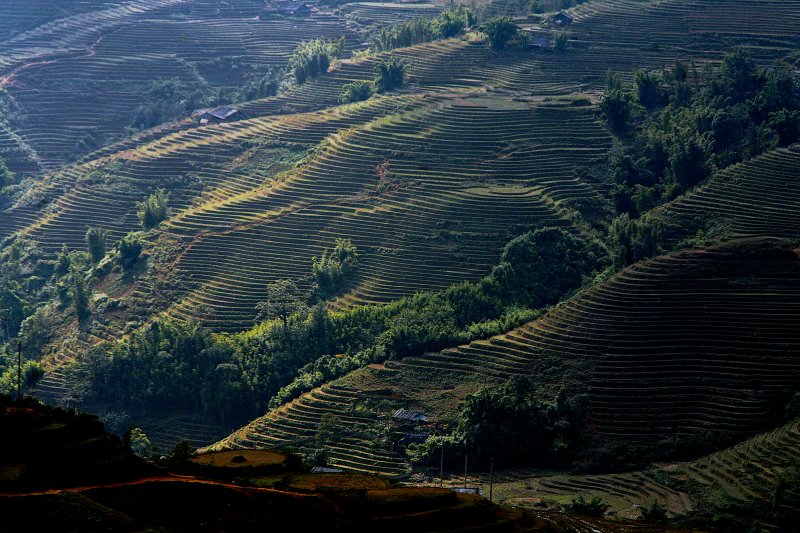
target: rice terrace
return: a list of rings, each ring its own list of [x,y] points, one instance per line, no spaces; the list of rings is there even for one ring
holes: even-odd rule
[[[0,3],[0,436],[0,531],[259,531],[284,525],[302,531],[775,532],[800,530],[800,0],[5,0]]]

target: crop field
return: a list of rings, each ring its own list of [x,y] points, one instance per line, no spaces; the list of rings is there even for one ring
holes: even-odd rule
[[[795,335],[800,267],[795,249],[783,240],[757,239],[714,248],[661,257],[635,265],[558,307],[544,317],[501,336],[457,348],[389,362],[384,369],[366,368],[321,389],[315,389],[228,437],[222,447],[271,447],[312,440],[323,413],[338,415],[351,443],[333,454],[335,463],[370,472],[400,473],[404,457],[397,455],[390,472],[385,454],[378,457],[377,441],[370,447],[352,440],[367,440],[388,412],[353,409],[359,400],[393,389],[411,407],[434,415],[439,422],[451,420],[460,399],[482,385],[501,383],[514,374],[528,373],[553,387],[552,394],[566,383],[579,383],[588,388],[588,421],[596,437],[630,442],[655,442],[667,436],[711,435],[729,439],[761,426],[771,405],[798,384],[797,344]]]

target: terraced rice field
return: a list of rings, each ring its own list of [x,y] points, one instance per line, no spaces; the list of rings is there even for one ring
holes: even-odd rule
[[[416,408],[433,415],[435,422],[450,419],[471,383],[475,385],[498,383],[515,374],[527,373],[555,389],[565,383],[579,383],[588,393],[588,421],[591,431],[604,441],[649,442],[678,436],[709,435],[733,437],[763,426],[767,414],[785,392],[799,386],[800,366],[796,330],[800,285],[800,264],[796,250],[783,240],[757,239],[645,261],[588,290],[539,319],[501,336],[456,348],[391,362],[385,370],[366,368],[336,382],[367,398],[377,391],[393,390]],[[223,446],[264,446],[286,426],[301,427],[310,435],[318,418],[300,418],[293,407],[285,406],[229,437]],[[337,414],[347,404],[325,404],[326,410]],[[302,405],[316,394],[316,390],[288,405]],[[359,428],[343,421],[342,426],[358,434]]]
[[[517,471],[501,472],[495,479],[495,493],[499,501],[522,507],[529,506],[539,501],[567,501],[578,496],[603,498],[621,517],[636,518],[639,514],[639,509],[656,501],[665,506],[672,516],[685,514],[697,507],[698,494],[709,500],[722,497],[741,502],[769,502],[778,479],[786,472],[800,466],[800,421],[795,420],[778,429],[753,437],[735,446],[692,461],[660,466],[647,471],[620,474],[543,476],[532,475]],[[478,486],[488,486],[488,477],[484,475],[472,482]]]
[[[747,162],[737,165],[717,174],[693,192],[674,201],[655,213],[656,218],[664,221],[671,232],[681,236],[680,228],[696,227],[699,219],[723,225],[732,237],[750,237],[766,235],[793,238],[800,236],[800,221],[796,215],[800,200],[798,184],[800,180],[800,147],[794,147],[776,150]]]
[[[157,80],[176,79],[204,93],[214,90],[230,91],[244,85],[246,75],[264,74],[270,67],[283,67],[293,49],[304,39],[350,35],[341,18],[321,14],[302,20],[257,20],[260,4],[251,0],[237,0],[220,9],[218,3],[184,0],[139,0],[123,3],[119,7],[75,16],[53,23],[56,27],[41,26],[0,44],[0,80],[20,110],[9,119],[9,125],[39,156],[45,169],[57,169],[61,164],[120,137],[125,133],[150,83]]]

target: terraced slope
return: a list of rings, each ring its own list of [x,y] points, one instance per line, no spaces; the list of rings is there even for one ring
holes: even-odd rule
[[[665,506],[672,515],[686,515],[707,502],[725,499],[745,503],[757,502],[770,504],[774,488],[781,477],[800,468],[800,421],[795,420],[780,428],[751,438],[739,444],[693,461],[665,465],[646,471],[620,474],[594,475],[533,476],[519,472],[501,472],[495,479],[495,494],[501,502],[524,507],[542,499],[565,500],[581,495],[585,497],[598,496],[613,506],[614,510],[623,517],[636,518],[640,508],[656,501]],[[483,476],[474,482],[479,485],[488,485],[488,476]]]
[[[590,186],[572,178],[575,167],[596,157],[608,147],[608,139],[588,107],[511,105],[502,101],[481,99],[448,99],[386,119],[378,119],[359,128],[331,137],[326,145],[278,183],[184,215],[172,222],[168,230],[183,237],[194,234],[191,244],[174,267],[203,286],[177,307],[178,312],[217,327],[246,326],[266,282],[288,276],[306,284],[312,257],[333,246],[336,238],[349,237],[361,252],[359,275],[342,304],[348,305],[388,301],[424,289],[440,289],[462,279],[472,279],[487,273],[504,241],[519,228],[566,224],[550,201],[597,196]]]
[[[439,422],[453,418],[463,396],[485,385],[502,382],[515,374],[528,373],[550,390],[543,395],[551,397],[560,385],[573,383],[588,391],[588,426],[601,440],[619,439],[631,443],[701,435],[728,438],[750,433],[764,426],[786,392],[800,386],[800,349],[795,332],[800,312],[800,263],[796,249],[783,240],[754,238],[712,248],[656,258],[628,268],[607,281],[588,290],[538,320],[500,336],[461,347],[392,362],[384,368],[364,368],[335,383],[365,397],[385,397],[388,390],[412,408],[429,413]],[[317,417],[296,418],[295,410],[286,406],[230,436],[221,446],[261,446],[280,428],[292,425],[313,433]],[[340,414],[342,405],[326,404],[325,410]],[[342,424],[358,433],[358,427]],[[302,405],[306,396],[293,403]]]
[[[772,236],[796,238],[800,235],[800,222],[796,216],[800,198],[798,186],[800,179],[800,146],[773,151],[750,161],[737,165],[717,174],[697,189],[656,211],[653,216],[666,224],[669,232],[680,238],[687,236],[687,228],[695,229],[710,224],[716,224],[733,237]]]
[[[187,86],[207,95],[214,91],[232,91],[242,86],[247,76],[263,75],[269,68],[284,66],[292,50],[303,39],[351,35],[340,18],[324,15],[291,21],[281,19],[262,21],[257,19],[260,4],[251,0],[235,0],[221,10],[215,3],[198,0],[138,0],[114,8],[78,15],[56,23],[58,29],[40,27],[0,44],[0,65],[6,65],[0,83],[17,105],[19,111],[10,118],[9,125],[40,157],[46,169],[50,169],[124,135],[151,81],[177,79]]]

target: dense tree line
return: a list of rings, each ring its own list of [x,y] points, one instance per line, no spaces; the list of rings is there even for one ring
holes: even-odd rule
[[[629,264],[658,252],[663,229],[656,218],[644,215],[655,207],[678,196],[701,182],[717,171],[777,147],[800,141],[800,78],[790,68],[779,65],[760,67],[744,52],[727,55],[717,70],[707,70],[702,76],[706,83],[700,85],[701,76],[693,66],[688,67],[680,63],[667,72],[636,72],[632,88],[626,88],[618,76],[610,75],[607,90],[601,103],[601,108],[610,128],[620,135],[620,142],[609,154],[607,180],[618,217],[611,225],[609,235],[617,266]]]
[[[288,68],[295,82],[301,85],[308,80],[313,79],[328,72],[330,66],[334,60],[340,57],[344,50],[344,38],[337,40],[320,39],[302,42],[293,52],[289,60]]]
[[[342,104],[352,103],[368,99],[377,93],[382,93],[402,88],[405,82],[406,76],[409,69],[408,63],[402,59],[392,57],[379,61],[374,68],[375,78],[371,81],[357,81],[346,84],[342,87],[339,100]]]
[[[242,423],[264,412],[267,406],[280,404],[319,384],[369,363],[439,349],[504,331],[536,316],[535,309],[552,304],[606,266],[605,252],[596,244],[589,243],[559,228],[544,228],[515,237],[503,250],[500,263],[483,280],[458,284],[445,291],[419,293],[384,306],[366,306],[344,311],[329,311],[317,290],[314,295],[304,294],[288,279],[269,286],[264,304],[259,305],[261,323],[247,333],[214,336],[196,325],[158,321],[121,343],[98,346],[77,366],[78,394],[120,410],[177,407],[202,412],[228,424]],[[340,264],[357,252],[344,240],[327,256]]]
[[[454,430],[450,435],[429,438],[424,444],[410,447],[410,454],[415,462],[437,466],[443,449],[449,465],[461,464],[466,453],[471,464],[485,468],[492,460],[503,467],[518,465],[532,465],[544,467],[563,466],[576,458],[581,449],[584,431],[584,396],[578,395],[570,396],[562,390],[550,403],[539,400],[535,382],[528,376],[515,376],[503,386],[484,389],[466,398]]]
[[[476,17],[472,11],[463,7],[446,11],[434,18],[419,17],[399,24],[381,29],[370,39],[370,50],[374,52],[382,52],[435,40],[454,37],[461,34],[476,23]]]

